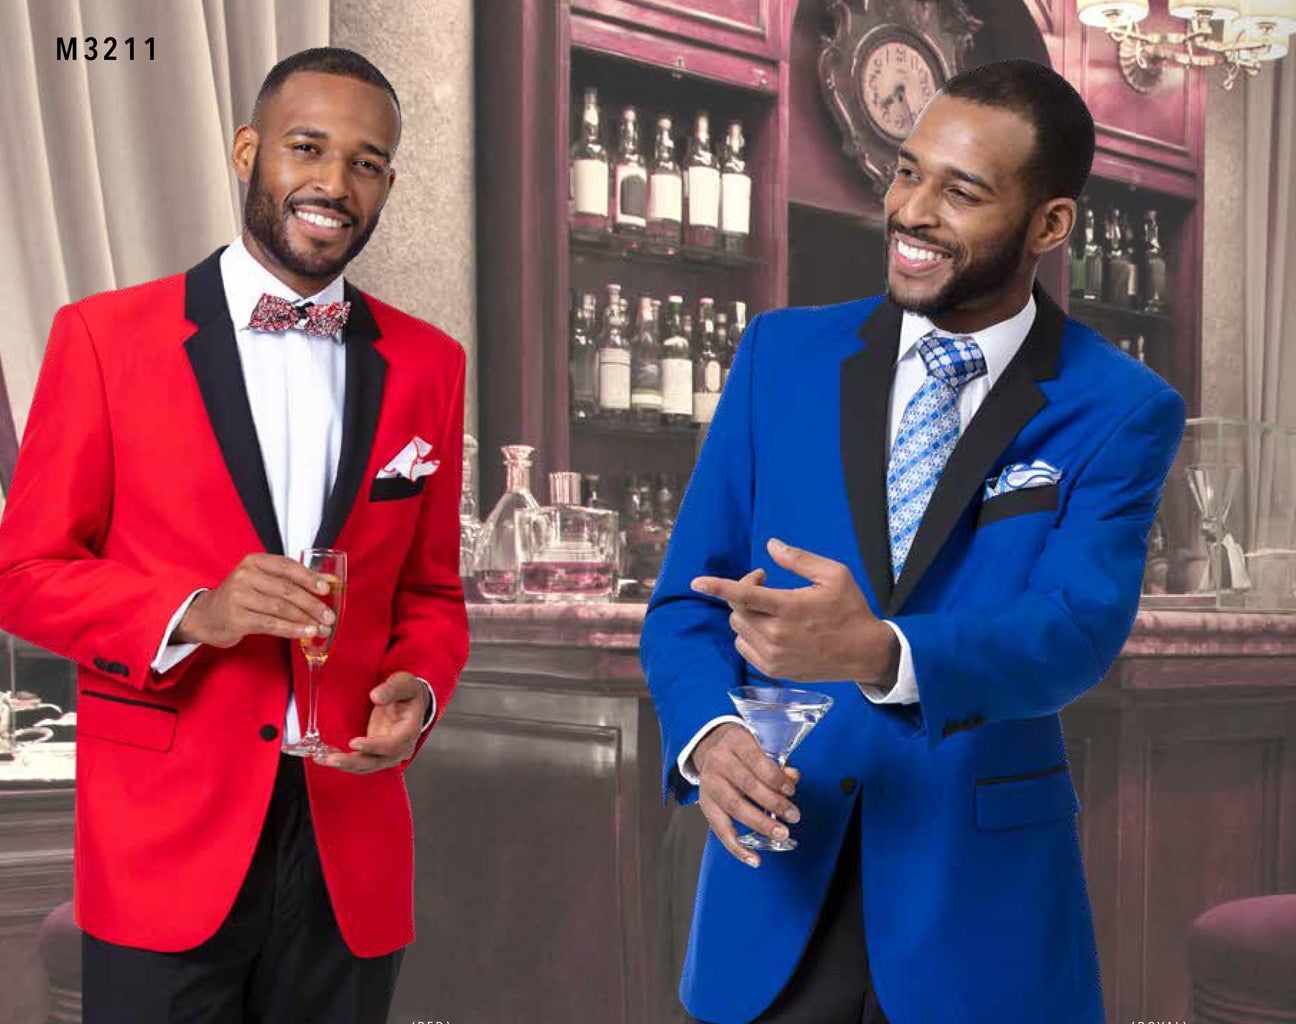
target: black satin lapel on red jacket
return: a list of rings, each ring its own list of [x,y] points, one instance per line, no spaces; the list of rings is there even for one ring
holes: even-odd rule
[[[383,397],[387,362],[374,346],[381,333],[360,290],[346,282],[345,297],[351,304],[348,320],[343,332],[343,340],[346,347],[346,386],[343,417],[343,436],[335,482],[327,501],[314,546],[326,548],[335,544],[362,487],[372,451]]]
[[[227,307],[219,264],[222,247],[185,274],[185,318],[198,328],[184,343],[211,424],[230,477],[266,552],[283,555],[283,547],[242,370],[234,327]]]

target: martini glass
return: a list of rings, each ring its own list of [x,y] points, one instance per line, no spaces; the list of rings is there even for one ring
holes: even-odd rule
[[[817,692],[786,687],[743,686],[729,690],[729,695],[743,720],[755,736],[763,751],[782,768],[792,752],[832,706],[833,698]],[[779,842],[756,831],[739,837],[739,842],[748,849],[778,852],[792,851],[798,845],[791,836]]]

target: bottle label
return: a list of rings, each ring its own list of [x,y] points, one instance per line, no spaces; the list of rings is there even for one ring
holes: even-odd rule
[[[718,228],[719,224],[720,190],[720,174],[717,168],[691,167],[688,171],[689,223],[694,226]]]
[[[748,235],[750,231],[750,211],[752,182],[751,177],[745,174],[731,173],[722,176],[722,219],[721,230],[727,234]]]
[[[624,349],[601,349],[599,359],[599,406],[604,409],[615,410],[628,410],[630,406],[630,395],[631,371],[629,351]]]
[[[632,381],[631,406],[635,408],[658,409],[662,408],[662,362],[656,358],[634,359],[632,365]]]
[[[691,360],[681,359],[664,359],[663,364],[663,411],[667,414],[691,415],[693,411],[692,370]]]
[[[705,392],[718,394],[722,387],[721,364],[715,360],[710,360],[705,364],[704,381]]]
[[[693,418],[696,423],[708,423],[712,421],[720,396],[714,393],[695,393],[693,400]]]
[[[604,161],[593,159],[578,159],[573,161],[572,175],[575,199],[576,213],[607,217],[608,213],[608,187],[609,183],[608,166]]]
[[[625,165],[617,168],[617,189],[618,201],[615,220],[619,224],[627,224],[644,227],[646,223],[648,193],[646,172],[640,167]]]
[[[649,198],[649,219],[656,221],[667,221],[678,222],[682,220],[682,180],[680,175],[673,173],[663,173],[651,175]]]

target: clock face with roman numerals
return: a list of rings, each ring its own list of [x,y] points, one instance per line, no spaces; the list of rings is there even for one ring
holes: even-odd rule
[[[874,126],[888,139],[901,141],[909,134],[921,110],[944,82],[937,64],[921,47],[894,37],[877,45],[866,56],[862,85],[862,99],[865,110]]]

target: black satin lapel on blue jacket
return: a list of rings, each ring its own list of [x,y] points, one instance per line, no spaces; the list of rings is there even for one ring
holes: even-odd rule
[[[351,303],[348,321],[343,330],[343,340],[346,347],[346,385],[343,416],[343,436],[335,482],[326,504],[314,546],[324,548],[333,547],[362,487],[373,447],[383,397],[387,362],[374,346],[380,334],[372,313],[359,290],[347,282],[344,287],[346,300]]]
[[[1048,403],[1037,382],[1055,377],[1065,319],[1064,313],[1037,282],[1033,291],[1038,309],[1031,329],[1020,348],[983,401],[954,448],[931,497],[887,606],[887,614],[897,614],[935,559],[956,524],[981,487],[992,465],[1022,428]],[[885,491],[881,503],[885,510]]]
[[[210,421],[230,477],[266,552],[283,555],[283,547],[245,383],[234,329],[225,299],[219,264],[222,247],[185,274],[185,318],[198,328],[184,343]]]
[[[899,339],[902,310],[887,299],[882,301],[859,329],[858,335],[865,343],[864,349],[842,361],[840,373],[840,445],[845,486],[862,561],[879,607],[885,610],[889,603],[893,586],[891,573],[886,488],[889,403]]]

